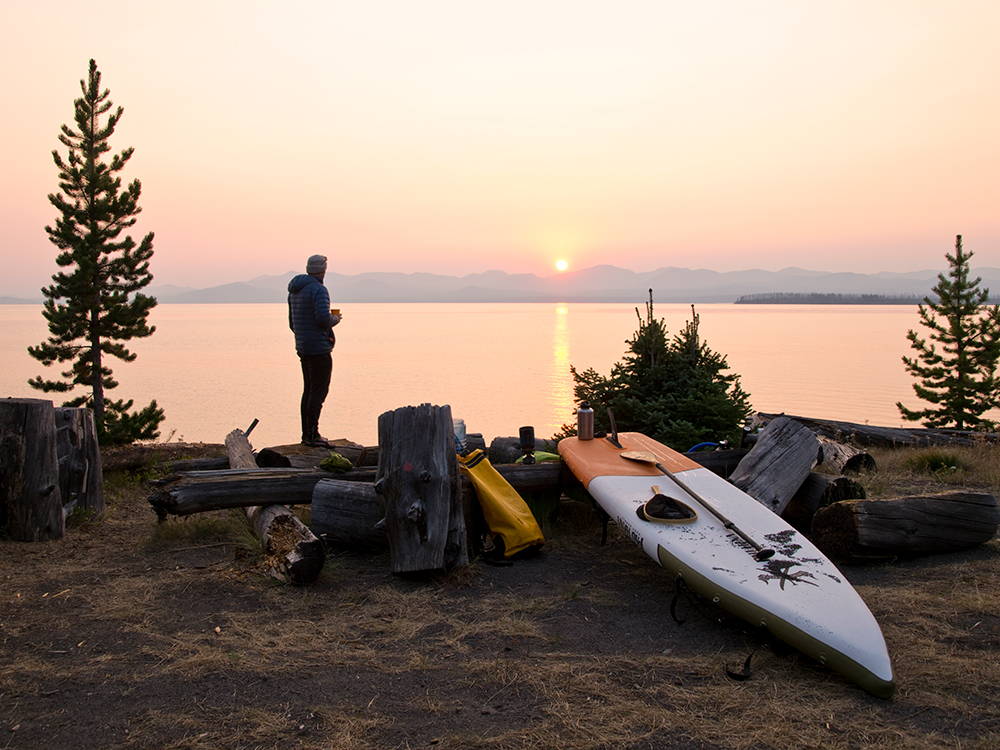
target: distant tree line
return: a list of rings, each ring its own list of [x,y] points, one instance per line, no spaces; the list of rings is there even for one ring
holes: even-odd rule
[[[740,296],[734,303],[739,304],[817,304],[840,305],[917,305],[923,301],[923,296],[913,295],[850,294],[828,293],[756,293]]]

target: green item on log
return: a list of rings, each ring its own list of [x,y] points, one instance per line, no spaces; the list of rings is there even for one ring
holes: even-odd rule
[[[335,451],[331,451],[329,456],[321,461],[319,465],[322,470],[334,473],[343,473],[353,468],[351,461],[344,456]]]
[[[537,451],[533,453],[536,463],[560,461],[561,459],[558,454],[542,451]],[[523,463],[523,456],[515,460],[515,463]]]

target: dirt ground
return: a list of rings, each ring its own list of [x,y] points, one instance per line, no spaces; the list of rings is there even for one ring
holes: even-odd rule
[[[294,589],[261,574],[259,556],[236,514],[214,514],[157,524],[140,480],[108,475],[108,512],[103,520],[76,525],[58,542],[31,544],[0,542],[0,748],[858,748],[996,748],[1000,743],[1000,544],[997,540],[971,551],[843,569],[881,623],[897,671],[898,691],[893,700],[876,699],[804,657],[770,645],[762,636],[705,603],[679,597],[672,617],[673,583],[637,549],[615,533],[603,548],[596,518],[584,503],[566,503],[541,555],[503,568],[479,561],[446,577],[420,583],[390,576],[387,555],[332,552],[318,584]],[[724,674],[755,651],[752,678],[737,682]]]

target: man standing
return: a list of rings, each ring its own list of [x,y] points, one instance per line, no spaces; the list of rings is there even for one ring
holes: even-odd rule
[[[327,258],[322,255],[313,255],[308,258],[305,274],[298,274],[288,284],[289,326],[294,333],[296,350],[300,360],[303,379],[303,392],[300,405],[301,426],[302,432],[301,442],[306,445],[329,448],[329,442],[319,434],[319,417],[329,389],[332,371],[332,352],[335,342],[333,328],[341,321],[341,316],[331,311],[329,294],[323,283],[327,266]]]

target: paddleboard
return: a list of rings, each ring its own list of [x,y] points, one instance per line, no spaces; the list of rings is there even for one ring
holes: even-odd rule
[[[693,460],[640,433],[620,433],[621,449],[605,438],[582,441],[574,437],[561,440],[557,449],[568,467],[610,517],[651,558],[694,591],[751,624],[767,628],[775,636],[841,674],[876,696],[889,698],[895,690],[892,667],[881,629],[863,600],[841,572],[809,540],[759,502]],[[641,508],[653,496],[652,485],[664,494],[690,506],[697,516],[688,523],[660,524],[640,517]],[[624,451],[650,452],[691,491],[686,491],[651,463],[637,463],[620,457]],[[711,511],[708,504],[759,545],[775,551],[769,559],[756,559],[757,550],[728,528]]]

